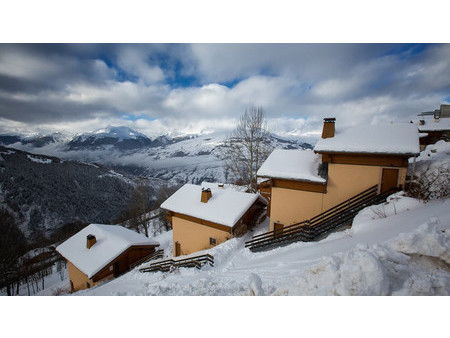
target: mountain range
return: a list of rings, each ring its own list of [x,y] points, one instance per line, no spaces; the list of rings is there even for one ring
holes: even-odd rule
[[[215,132],[208,134],[189,135],[174,137],[165,134],[151,139],[145,135],[125,126],[109,127],[70,137],[60,133],[34,136],[8,135],[0,135],[0,145],[6,146],[25,151],[59,157],[63,159],[80,161],[105,165],[135,175],[156,178],[175,184],[191,183],[198,184],[204,181],[217,181],[226,182],[231,179],[223,166],[223,143],[228,134]],[[271,133],[271,143],[273,147],[287,149],[312,149],[311,144],[297,139],[287,139]]]

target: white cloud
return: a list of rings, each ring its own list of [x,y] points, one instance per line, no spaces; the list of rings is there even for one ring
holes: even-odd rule
[[[132,45],[127,48],[121,48],[118,53],[117,58],[118,65],[125,71],[129,74],[136,76],[140,80],[146,85],[155,84],[153,83],[161,82],[165,78],[164,74],[162,70],[158,65],[149,65],[149,56],[145,49],[133,47]]]

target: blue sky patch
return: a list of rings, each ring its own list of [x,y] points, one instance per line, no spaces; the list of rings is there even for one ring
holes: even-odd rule
[[[156,118],[152,118],[147,116],[141,115],[126,114],[122,114],[120,117],[121,119],[129,121],[135,121],[143,119],[144,120],[153,121],[157,120]]]

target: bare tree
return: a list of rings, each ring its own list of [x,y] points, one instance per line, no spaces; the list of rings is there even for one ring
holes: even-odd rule
[[[158,209],[156,208],[160,208],[161,204],[171,196],[178,188],[178,186],[173,186],[163,185],[158,192],[156,201],[155,202],[153,208]],[[171,225],[167,220],[165,214],[165,212],[160,212],[158,218],[159,220],[159,224],[161,228],[160,231],[167,231],[171,230]]]
[[[153,193],[153,189],[148,186],[141,185],[141,186],[136,187],[131,196],[127,209],[127,214],[130,220],[129,227],[134,229],[138,232],[143,231],[146,237],[149,237],[148,226],[149,228],[148,218],[148,214],[151,210],[152,203],[151,198]]]
[[[257,192],[257,171],[273,149],[270,143],[270,137],[263,109],[260,107],[251,107],[244,112],[236,128],[224,142],[225,167],[227,171],[231,172],[238,182],[247,187],[250,192]]]

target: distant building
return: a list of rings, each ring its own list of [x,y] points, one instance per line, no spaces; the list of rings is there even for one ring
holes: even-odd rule
[[[441,104],[440,109],[430,112],[423,112],[419,114],[418,129],[420,133],[420,145],[422,150],[428,145],[433,144],[440,140],[444,140],[446,141],[450,140],[450,105],[446,104]]]
[[[439,109],[433,110],[435,111],[422,112],[419,114],[417,115],[422,117],[427,116],[432,116],[435,118],[450,118],[450,104],[441,104]]]
[[[190,184],[185,184],[161,205],[161,208],[166,210],[166,214],[173,227],[173,256],[185,255],[216,246],[235,236],[240,236],[253,226],[256,219],[262,212],[267,203],[265,199],[259,195],[236,191],[232,189],[226,189],[221,186],[214,188],[212,184],[208,184],[209,188]]]
[[[142,235],[118,225],[92,224],[86,227],[57,247],[56,249],[68,262],[69,275],[72,292],[94,286],[100,282],[114,278],[130,270],[130,265],[142,258],[152,254],[159,243]]]
[[[270,196],[270,230],[282,230],[283,227],[309,219],[327,210],[377,184],[378,191],[383,192],[393,187],[404,187],[408,163],[408,158],[419,154],[419,141],[417,128],[413,124],[364,126],[343,130],[335,130],[335,119],[331,118],[324,121],[322,137],[317,143],[313,151],[303,150],[274,150],[258,171],[258,177],[271,180],[262,185],[265,194]]]

